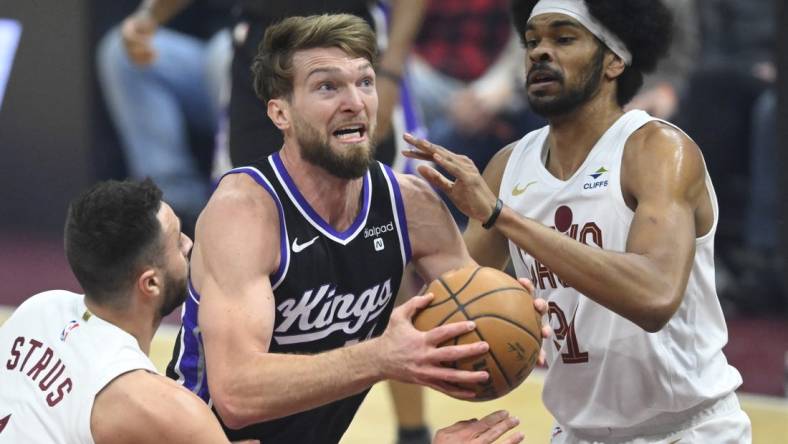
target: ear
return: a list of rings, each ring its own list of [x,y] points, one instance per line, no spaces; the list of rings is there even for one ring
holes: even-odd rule
[[[626,66],[623,60],[617,55],[609,51],[607,52],[605,63],[605,74],[608,79],[615,79],[622,74]]]
[[[283,131],[290,128],[291,123],[289,113],[289,103],[283,99],[270,99],[267,104],[267,114],[268,116],[277,128]]]
[[[156,270],[152,268],[146,268],[138,278],[137,283],[138,288],[143,295],[150,297],[158,297],[162,292],[162,280]]]

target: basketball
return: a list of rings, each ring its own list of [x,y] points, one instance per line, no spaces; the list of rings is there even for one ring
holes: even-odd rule
[[[472,371],[487,371],[491,377],[485,382],[462,387],[477,392],[473,401],[491,400],[503,396],[521,384],[535,366],[541,347],[541,317],[534,308],[532,295],[516,280],[503,272],[491,268],[474,266],[448,272],[430,284],[424,293],[433,293],[434,297],[429,306],[414,316],[414,326],[423,332],[444,324],[471,320],[476,323],[476,329],[440,345],[457,345],[486,341],[489,345],[489,351],[483,355],[445,364],[455,368]]]

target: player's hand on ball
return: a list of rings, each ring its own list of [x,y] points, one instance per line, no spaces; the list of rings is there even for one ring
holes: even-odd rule
[[[419,166],[418,170],[425,180],[448,196],[458,209],[470,218],[483,222],[488,220],[496,206],[497,198],[487,185],[475,164],[466,156],[458,155],[440,146],[423,139],[419,139],[409,134],[402,136],[406,142],[412,145],[414,149],[402,153],[407,157],[417,159],[433,161],[454,178],[454,182],[430,166],[426,165]]]
[[[490,346],[485,342],[476,342],[469,344],[438,347],[444,342],[473,330],[476,324],[469,321],[448,323],[426,331],[419,331],[412,325],[412,318],[420,310],[426,307],[432,299],[432,294],[416,296],[392,311],[387,329],[379,339],[378,358],[384,378],[409,383],[414,383],[427,386],[442,392],[450,396],[462,399],[472,399],[476,392],[458,387],[454,384],[474,384],[486,382],[489,377],[488,372],[459,370],[445,366],[441,363],[479,356],[487,352]]]
[[[552,330],[547,319],[543,317],[547,315],[549,306],[546,300],[534,297],[534,308],[544,320],[541,329],[542,339],[548,338],[552,334]],[[518,278],[518,280],[531,295],[534,295],[534,287],[532,281],[526,278]],[[539,354],[537,362],[539,366],[545,366],[546,354],[543,348]]]
[[[514,433],[499,441],[498,440],[501,436],[518,425],[519,421],[516,417],[510,416],[507,411],[501,410],[490,414],[479,420],[474,419],[457,422],[453,425],[440,430],[436,434],[432,444],[486,444],[495,442],[501,444],[512,444],[522,442],[523,436],[521,432]]]

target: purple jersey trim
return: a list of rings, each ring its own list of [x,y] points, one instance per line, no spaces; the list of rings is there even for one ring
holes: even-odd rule
[[[279,155],[278,151],[271,156],[274,169],[277,171],[282,179],[282,184],[296,201],[297,205],[305,212],[307,217],[324,231],[339,239],[345,241],[355,234],[361,225],[365,223],[369,210],[370,198],[370,180],[369,171],[366,172],[362,184],[362,208],[352,225],[343,232],[338,232],[319,215],[309,204],[298,189],[287,171]]]
[[[405,253],[405,262],[409,263],[411,259],[412,255],[404,206],[399,184],[393,171],[388,166],[381,164],[391,183],[391,187],[394,194],[397,211],[397,215],[401,229],[402,241]]]
[[[270,194],[276,204],[279,216],[280,236],[280,263],[278,268],[271,278],[272,287],[276,288],[283,278],[290,260],[290,252],[288,243],[284,212],[282,204],[278,196],[271,186],[265,179],[261,172],[255,168],[251,167],[240,167],[229,171],[222,176],[222,178],[230,174],[235,174],[242,173],[247,175],[257,182],[261,186]]]
[[[181,338],[183,343],[180,358],[176,366],[183,379],[183,386],[193,392],[207,403],[210,398],[204,366],[201,366],[200,360],[203,355],[202,350],[202,340],[196,328],[198,320],[198,316],[200,295],[194,288],[190,277],[187,282],[189,295],[185,302],[182,319]]]

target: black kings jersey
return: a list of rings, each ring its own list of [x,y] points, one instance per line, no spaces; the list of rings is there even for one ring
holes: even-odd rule
[[[280,222],[280,265],[270,277],[274,292],[276,316],[269,352],[311,354],[334,349],[378,336],[385,330],[401,280],[403,270],[411,256],[403,204],[398,183],[391,169],[375,161],[363,178],[360,211],[352,225],[343,232],[336,231],[313,210],[294,184],[277,153],[276,153],[249,166],[233,169],[227,174],[247,174],[269,193],[277,205]],[[238,430],[224,429],[231,439],[258,439],[266,443],[334,443],[340,440],[367,391],[360,394],[339,400],[311,410]],[[199,295],[190,284],[188,297],[182,313],[182,324],[167,374],[210,403],[210,393],[205,372],[204,355],[198,324]]]

